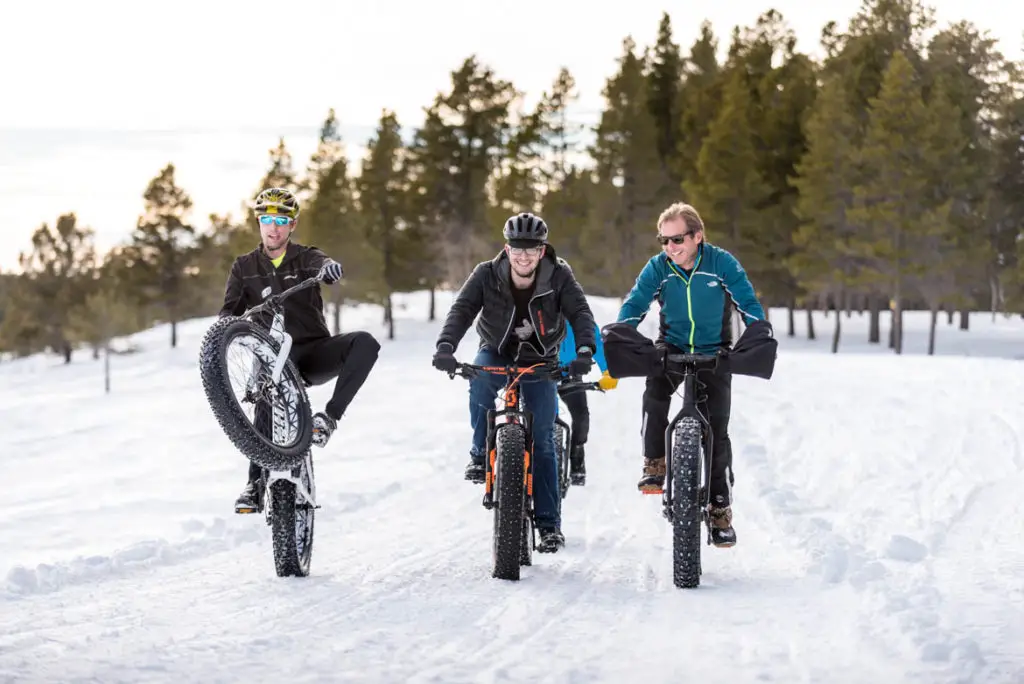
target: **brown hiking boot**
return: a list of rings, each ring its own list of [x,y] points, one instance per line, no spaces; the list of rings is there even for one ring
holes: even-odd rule
[[[732,514],[731,507],[717,508],[713,506],[709,506],[708,511],[710,517],[712,542],[716,547],[723,548],[730,548],[736,544],[736,533],[732,526]]]
[[[645,494],[658,494],[662,493],[666,471],[665,459],[645,459],[642,476],[638,483],[638,487],[639,491]]]

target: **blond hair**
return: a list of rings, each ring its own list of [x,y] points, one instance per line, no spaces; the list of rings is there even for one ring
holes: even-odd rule
[[[659,234],[663,224],[669,220],[683,219],[686,225],[691,231],[695,233],[704,231],[704,224],[697,210],[691,205],[682,202],[678,202],[671,205],[662,212],[658,218],[657,227]]]

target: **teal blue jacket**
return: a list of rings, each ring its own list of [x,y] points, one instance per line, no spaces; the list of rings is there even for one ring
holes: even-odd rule
[[[734,304],[747,323],[765,319],[765,313],[744,270],[736,258],[726,250],[705,242],[700,247],[695,265],[689,275],[663,252],[652,257],[642,270],[620,308],[617,320],[637,326],[648,312],[652,302],[657,299],[660,306],[660,338],[686,352],[711,354],[721,347],[731,345],[730,302]]]

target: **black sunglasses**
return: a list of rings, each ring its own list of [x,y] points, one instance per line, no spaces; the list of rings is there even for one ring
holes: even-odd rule
[[[664,246],[671,242],[678,245],[683,243],[687,237],[694,234],[692,230],[679,235],[670,236],[658,235],[657,238],[659,243]]]

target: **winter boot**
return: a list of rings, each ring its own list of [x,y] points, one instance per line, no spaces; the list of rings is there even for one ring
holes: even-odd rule
[[[485,465],[482,459],[478,459],[475,455],[471,453],[471,457],[469,463],[465,466],[464,476],[465,480],[478,484],[483,484],[485,480]]]
[[[583,444],[573,446],[570,457],[570,478],[572,486],[585,486],[586,482],[585,455]]]
[[[710,505],[708,510],[711,526],[711,534],[712,542],[716,547],[723,548],[729,548],[735,545],[737,540],[735,531],[732,525],[732,515],[731,506],[727,506],[720,508]]]
[[[642,476],[638,483],[638,489],[645,494],[658,494],[662,493],[666,471],[665,459],[645,459]]]
[[[565,544],[565,539],[560,529],[553,527],[539,527],[538,530],[540,538],[536,548],[539,553],[556,553],[560,548],[564,548]]]
[[[322,412],[317,412],[313,418],[313,430],[312,443],[321,448],[325,447],[337,426],[337,422],[333,418]]]
[[[235,503],[235,512],[238,514],[252,514],[260,512],[263,492],[263,484],[261,479],[258,479],[249,481],[238,498]]]

